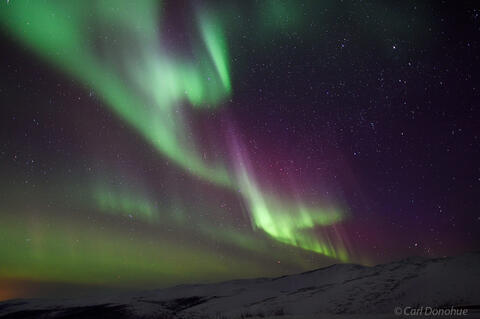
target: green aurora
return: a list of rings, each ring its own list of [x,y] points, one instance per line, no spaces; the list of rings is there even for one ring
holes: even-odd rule
[[[334,225],[345,219],[346,215],[339,207],[306,204],[300,199],[288,201],[278,194],[262,190],[251,169],[244,165],[248,162],[248,154],[226,156],[209,162],[202,155],[202,146],[185,116],[186,105],[199,112],[219,107],[234,93],[228,47],[221,16],[218,12],[197,10],[196,21],[200,40],[192,43],[192,56],[175,55],[162,42],[160,7],[156,1],[53,1],[39,0],[2,2],[0,6],[0,24],[11,37],[57,69],[96,91],[109,110],[155,148],[159,158],[166,158],[193,178],[207,182],[216,187],[239,195],[251,223],[249,231],[235,229],[227,224],[213,226],[215,222],[206,218],[187,219],[184,210],[196,209],[153,204],[153,198],[140,190],[129,188],[116,188],[104,182],[85,183],[87,206],[81,199],[78,203],[100,214],[107,226],[100,231],[75,216],[75,227],[65,218],[23,223],[15,214],[3,215],[0,226],[2,241],[10,244],[0,246],[0,254],[5,257],[0,272],[0,278],[10,278],[113,285],[133,285],[148,282],[153,285],[195,281],[204,278],[226,278],[255,276],[262,273],[262,263],[231,255],[219,262],[218,254],[211,247],[212,243],[220,243],[230,250],[253,252],[275,261],[280,256],[293,266],[312,267],[311,254],[318,254],[344,261],[349,261],[348,251],[340,236],[322,235],[322,228]],[[116,220],[113,225],[132,218],[153,228],[159,227],[158,234],[148,233],[143,240],[129,239],[103,219],[107,215]],[[164,234],[169,227],[196,234],[202,243],[192,244]],[[205,206],[204,211],[216,209]]]

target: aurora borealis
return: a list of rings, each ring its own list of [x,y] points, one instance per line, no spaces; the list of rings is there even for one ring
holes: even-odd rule
[[[445,21],[449,7],[434,4],[340,3],[333,1],[242,1],[208,2],[87,0],[83,1],[12,0],[0,2],[0,22],[2,45],[0,192],[0,299],[57,294],[63,286],[67,295],[82,289],[147,289],[173,285],[295,273],[341,262],[371,264],[413,254],[433,256],[478,249],[479,202],[474,190],[479,190],[478,103],[478,82],[471,66],[478,61],[478,41],[468,37],[478,31],[478,10],[465,5],[454,14],[471,17],[467,26]],[[444,56],[436,50],[457,36],[461,33],[459,49]]]

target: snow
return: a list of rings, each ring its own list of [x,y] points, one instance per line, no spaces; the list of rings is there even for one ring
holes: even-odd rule
[[[415,306],[430,306],[435,307],[480,305],[480,253],[472,253],[457,257],[430,259],[416,257],[372,267],[348,264],[336,265],[300,274],[280,277],[230,281],[221,283],[200,285],[185,285],[129,295],[88,298],[77,300],[44,300],[40,299],[7,301],[0,304],[0,316],[26,310],[56,310],[58,314],[68,314],[74,311],[119,311],[120,317],[145,318],[159,316],[165,316],[169,318],[250,318],[261,317],[290,319],[303,318],[349,318],[395,318],[393,311],[396,307]]]

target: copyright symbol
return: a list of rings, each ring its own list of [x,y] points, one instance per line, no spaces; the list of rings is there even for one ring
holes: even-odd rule
[[[402,315],[403,312],[401,307],[396,307],[394,310],[394,314],[398,316],[401,315]]]

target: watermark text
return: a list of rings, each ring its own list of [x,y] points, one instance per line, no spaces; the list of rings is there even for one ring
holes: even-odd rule
[[[458,316],[468,316],[468,309],[461,308],[457,308],[453,306],[449,308],[439,308],[427,306],[422,306],[416,307],[406,306],[404,307],[396,307],[394,310],[395,315],[402,316],[413,316],[411,317],[418,316],[451,316],[449,317]]]

